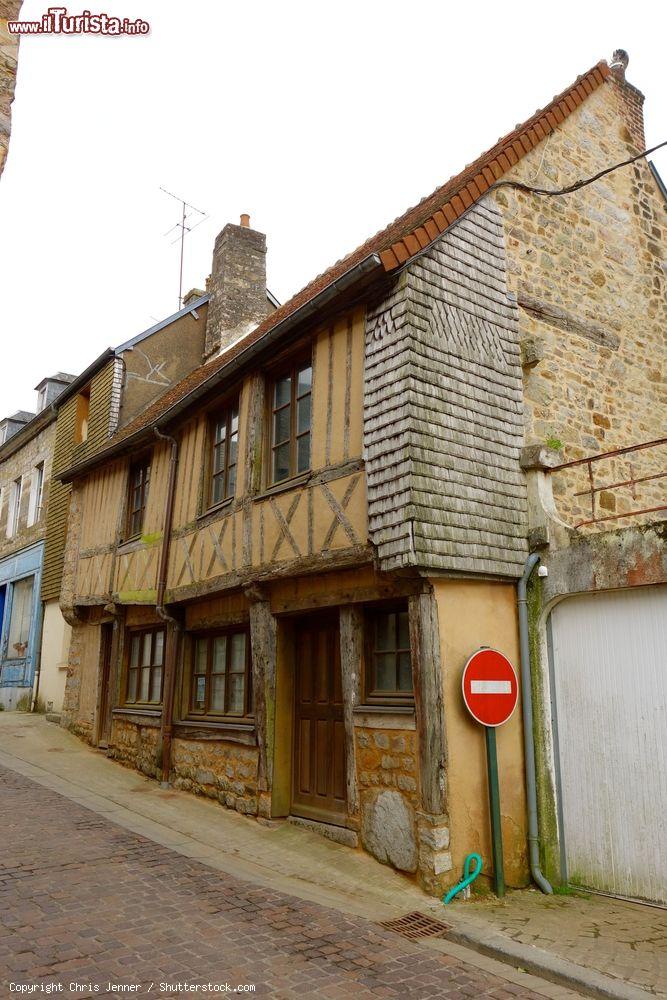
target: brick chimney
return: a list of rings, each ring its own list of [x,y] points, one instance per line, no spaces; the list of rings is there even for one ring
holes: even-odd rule
[[[618,49],[614,51],[610,65],[611,73],[611,79],[616,88],[620,101],[621,109],[628,131],[628,139],[638,152],[646,149],[643,112],[644,96],[641,91],[628,81],[625,76],[629,61],[628,52],[622,49]]]
[[[266,281],[266,236],[251,228],[249,216],[244,214],[239,225],[227,224],[216,239],[213,253],[212,270],[207,289],[211,295],[207,318],[205,348],[205,360],[209,360],[259,324],[272,310],[267,298]]]

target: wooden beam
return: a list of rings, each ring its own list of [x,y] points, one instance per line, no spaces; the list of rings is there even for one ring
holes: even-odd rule
[[[354,734],[354,709],[359,700],[360,680],[363,664],[364,636],[364,617],[362,607],[351,605],[340,607],[340,652],[346,758],[346,777],[348,812],[350,816],[357,816],[359,812],[359,800],[356,773],[356,756]]]
[[[440,815],[446,813],[446,766],[447,760],[443,687],[437,607],[434,595],[430,592],[409,597],[409,621],[412,658],[416,721],[419,741],[420,776],[422,807],[427,814]]]
[[[265,381],[261,373],[256,373],[250,378],[248,388],[248,402],[247,419],[245,431],[243,496],[255,496],[261,488],[262,474],[262,444],[265,419]]]
[[[271,613],[269,600],[258,596],[254,588],[247,595],[250,602],[249,609],[255,720],[259,752],[258,785],[260,792],[270,792],[273,781],[273,765],[275,730],[276,637],[277,629],[277,620]]]

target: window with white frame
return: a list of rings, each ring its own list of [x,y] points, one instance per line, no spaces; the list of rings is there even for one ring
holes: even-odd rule
[[[22,479],[20,476],[13,484],[12,488],[11,505],[8,512],[7,537],[12,537],[18,532],[22,492]]]
[[[43,494],[44,484],[44,462],[37,464],[33,472],[28,519],[28,526],[36,524],[40,520],[42,513]]]

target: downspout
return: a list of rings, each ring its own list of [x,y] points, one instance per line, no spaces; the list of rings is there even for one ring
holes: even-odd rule
[[[527,599],[527,584],[534,568],[540,560],[539,553],[531,553],[526,560],[523,574],[518,584],[518,603],[521,669],[524,750],[526,774],[528,819],[528,840],[530,871],[535,882],[545,894],[553,894],[553,889],[541,871],[539,859],[539,831],[538,822],[532,698],[530,644]]]
[[[173,626],[172,632],[180,629],[181,622],[167,611],[164,604],[169,562],[170,538],[172,529],[176,476],[179,458],[177,440],[154,427],[155,436],[160,440],[170,442],[171,450],[162,545],[156,597],[156,612],[160,619]],[[168,640],[165,644],[165,663],[163,705],[160,736],[161,754],[161,782],[163,786],[168,784],[171,762],[172,726],[175,680],[175,636],[168,633]]]

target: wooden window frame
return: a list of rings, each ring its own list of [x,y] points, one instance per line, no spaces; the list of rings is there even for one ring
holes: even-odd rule
[[[408,613],[408,602],[396,602],[389,605],[379,605],[366,608],[365,615],[365,647],[364,680],[363,686],[365,703],[371,705],[414,706],[414,683],[412,656],[409,632],[408,633],[408,647],[398,647],[398,620],[395,626],[395,647],[383,651],[376,649],[376,620],[382,615]],[[410,691],[378,689],[376,685],[376,656],[393,653],[396,658],[396,669],[398,673],[398,655],[406,652],[410,655],[411,675],[413,686]]]
[[[126,630],[124,658],[123,697],[122,703],[123,707],[132,708],[139,707],[154,708],[162,706],[164,677],[164,665],[166,652],[167,634],[165,625],[155,625],[132,627]],[[141,673],[147,666],[150,670],[149,691],[149,700],[145,701],[138,697],[140,690]],[[145,635],[151,635],[151,663],[144,665],[141,661]],[[162,633],[162,658],[159,663],[155,661],[155,653],[156,637],[158,633]],[[133,667],[131,659],[133,642],[135,638],[139,638],[139,654],[137,666]],[[155,673],[160,670],[160,681],[159,700],[152,698],[155,684]],[[135,700],[129,700],[130,683],[132,671],[136,673]]]
[[[206,484],[204,495],[206,499],[205,511],[211,510],[230,502],[235,498],[238,487],[238,472],[240,424],[240,399],[238,395],[225,405],[212,412],[208,415],[207,454],[207,461],[205,470]],[[224,468],[216,474],[215,469],[216,429],[224,418],[226,425],[226,450]],[[236,414],[237,424],[236,434],[237,440],[236,459],[233,463],[229,461],[230,454],[229,443],[231,436],[230,432],[234,414]],[[215,479],[221,474],[223,478],[223,499],[214,500]],[[232,469],[234,470],[234,487],[232,492],[229,491],[229,476]]]
[[[200,630],[190,633],[188,647],[188,662],[186,666],[185,677],[184,708],[188,721],[195,720],[230,724],[244,722],[252,722],[254,718],[251,641],[249,627],[245,625],[234,625],[214,629]],[[228,711],[229,686],[228,681],[230,674],[231,652],[232,646],[231,637],[242,633],[245,637],[244,704],[243,713],[233,713]],[[221,672],[225,678],[225,710],[217,711],[210,708],[213,658],[213,639],[227,637],[225,656],[225,669]],[[206,674],[195,674],[198,641],[205,641],[207,645]],[[195,704],[195,677],[205,676],[205,703],[203,709],[196,709]]]
[[[313,357],[311,348],[306,352],[301,352],[270,374],[268,382],[267,403],[267,439],[269,443],[266,467],[266,480],[267,488],[280,485],[307,474],[312,470],[313,381]],[[275,414],[290,405],[290,438],[277,443],[274,438],[275,428]],[[289,442],[289,474],[281,479],[275,479],[274,456],[277,448]],[[291,379],[289,402],[279,407],[274,406],[276,384],[287,376]],[[310,419],[307,431],[298,432],[298,401],[310,396]],[[309,463],[306,469],[298,470],[298,439],[309,436]],[[310,390],[298,396],[298,373],[309,367],[311,371]]]
[[[152,464],[152,454],[146,453],[130,464],[128,472],[127,495],[127,505],[125,525],[125,541],[136,539],[142,535],[144,524],[151,478]],[[139,470],[143,471],[144,475],[139,486],[141,493],[141,503],[137,506],[132,506],[134,495],[137,489],[133,481],[134,473]],[[134,519],[138,513],[141,517],[141,522],[137,531],[134,524]]]

